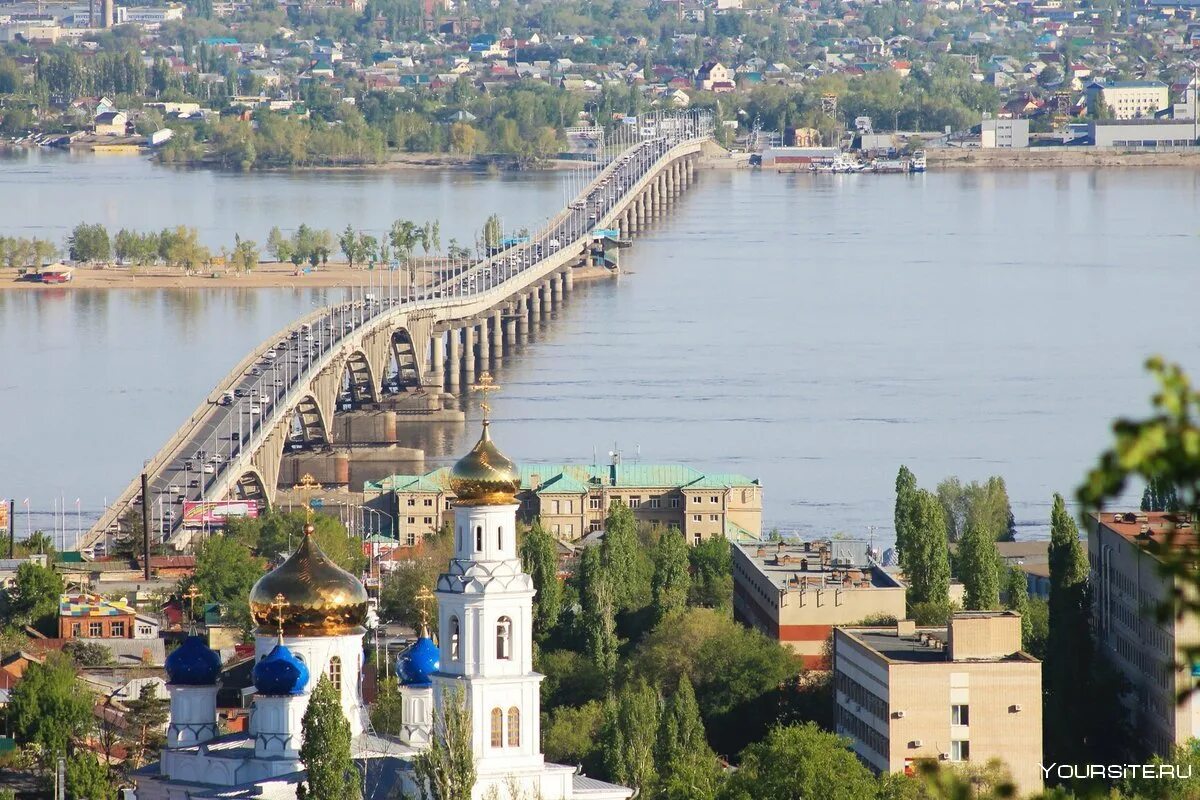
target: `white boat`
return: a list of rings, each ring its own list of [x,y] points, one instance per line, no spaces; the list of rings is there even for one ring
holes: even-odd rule
[[[916,150],[913,154],[909,164],[909,171],[913,173],[924,173],[926,170],[926,155],[924,150]]]

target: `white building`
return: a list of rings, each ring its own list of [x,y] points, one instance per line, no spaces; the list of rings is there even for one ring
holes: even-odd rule
[[[451,470],[450,481],[456,497],[456,550],[436,589],[442,637],[440,648],[425,634],[401,659],[404,729],[398,738],[373,735],[361,694],[364,625],[368,617],[367,595],[361,582],[328,559],[312,539],[310,524],[298,549],[283,564],[257,581],[249,601],[256,624],[255,686],[249,732],[217,736],[216,685],[221,659],[194,635],[167,659],[172,713],[161,761],[134,772],[137,800],[220,800],[257,797],[288,800],[306,778],[299,756],[303,717],[312,691],[323,673],[334,683],[351,729],[353,755],[364,776],[363,800],[419,796],[410,761],[428,745],[441,710],[452,698],[461,697],[471,712],[471,743],[477,774],[472,800],[537,797],[541,800],[629,800],[632,790],[582,776],[575,767],[545,763],[540,744],[540,675],[532,669],[532,579],[524,572],[517,552],[516,493],[521,484],[515,466],[490,442],[487,420],[479,443]]]
[[[1104,104],[1111,113],[1113,119],[1121,120],[1153,117],[1156,113],[1169,108],[1168,87],[1162,81],[1149,80],[1147,81],[1128,81],[1108,83],[1097,81],[1089,84],[1086,88],[1088,106],[1093,109],[1098,99],[1102,99]]]
[[[984,119],[981,123],[980,148],[1027,148],[1029,144],[1029,119]]]

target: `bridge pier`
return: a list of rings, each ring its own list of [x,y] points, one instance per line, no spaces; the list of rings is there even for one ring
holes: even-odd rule
[[[646,224],[645,205],[644,192],[638,195],[634,202],[636,225],[637,230],[642,230]]]
[[[562,277],[564,293],[570,293],[573,289],[573,270],[569,267],[562,273],[563,277]]]
[[[462,329],[463,333],[463,372],[465,384],[470,385],[475,383],[475,341],[474,326],[468,325]]]
[[[492,314],[492,328],[493,360],[499,364],[505,353],[505,341],[503,333],[502,312],[498,307]]]
[[[549,318],[553,310],[553,303],[550,288],[550,281],[544,280],[540,285],[541,301],[541,309],[543,318]]]
[[[489,367],[491,352],[490,340],[487,317],[483,317],[477,324],[479,368],[480,372],[487,371]]]
[[[530,326],[530,303],[528,293],[523,293],[518,298],[516,322],[518,340],[523,341],[528,337]]]
[[[445,383],[445,341],[443,333],[435,330],[431,334],[430,349],[430,369],[425,384],[443,390]]]
[[[661,197],[659,181],[656,175],[650,182],[648,187],[649,191],[649,206],[650,216],[652,220],[658,220],[661,216]]]
[[[553,302],[555,306],[561,306],[564,294],[563,289],[563,279],[561,273],[555,275],[551,275],[549,279],[552,291]]]
[[[520,319],[510,316],[504,319],[504,337],[508,352],[511,352],[516,343],[517,333],[517,327]]]
[[[448,349],[447,368],[447,383],[449,391],[455,392],[459,384],[462,366],[461,359],[459,330],[454,327],[450,327],[447,332]]]

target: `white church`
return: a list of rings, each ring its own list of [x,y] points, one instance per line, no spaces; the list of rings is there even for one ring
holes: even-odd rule
[[[254,585],[249,602],[257,626],[253,702],[248,733],[218,735],[216,698],[221,659],[197,636],[190,636],[167,660],[170,700],[169,734],[160,761],[134,772],[136,800],[221,800],[227,798],[293,799],[306,774],[299,756],[302,717],[317,681],[324,673],[338,690],[353,737],[353,754],[363,776],[363,800],[420,796],[411,767],[412,757],[429,745],[436,710],[455,687],[460,690],[470,712],[477,778],[472,800],[628,800],[633,790],[583,776],[575,767],[546,763],[541,748],[539,685],[542,679],[532,664],[532,579],[524,573],[517,549],[516,494],[520,482],[514,465],[492,443],[487,419],[475,448],[455,465],[449,478],[456,498],[454,556],[437,583],[440,642],[435,644],[426,631],[400,659],[404,728],[397,738],[372,733],[360,690],[368,600],[363,583],[325,557],[313,539],[311,524],[295,553]]]

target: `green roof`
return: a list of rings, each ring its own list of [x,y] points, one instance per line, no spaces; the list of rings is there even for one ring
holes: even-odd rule
[[[683,464],[625,464],[616,465],[524,464],[518,466],[522,490],[531,490],[534,476],[538,476],[537,493],[564,493],[581,494],[592,488],[694,488],[698,489],[759,486],[758,481],[736,473],[704,473]],[[422,475],[393,475],[377,481],[364,482],[364,491],[371,492],[403,491],[439,493],[449,489],[448,468],[444,467]]]

